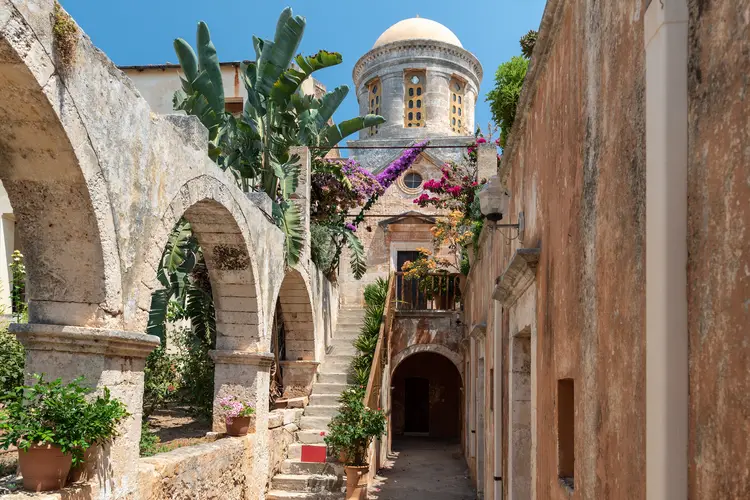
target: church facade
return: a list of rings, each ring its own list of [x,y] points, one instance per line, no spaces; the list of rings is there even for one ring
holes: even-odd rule
[[[382,115],[386,120],[385,124],[361,131],[358,139],[348,141],[349,155],[370,171],[377,173],[383,170],[407,148],[420,141],[429,140],[430,149],[425,150],[417,161],[378,201],[359,233],[368,255],[368,274],[361,280],[354,280],[348,269],[341,268],[342,303],[354,305],[362,300],[362,288],[369,282],[399,270],[402,262],[415,257],[417,248],[432,246],[431,227],[437,213],[429,209],[421,209],[413,202],[422,192],[425,181],[441,178],[441,167],[448,161],[462,162],[466,153],[466,147],[474,142],[475,112],[483,71],[479,60],[463,47],[459,39],[450,29],[432,20],[417,17],[400,21],[383,32],[371,49],[358,60],[353,69],[353,81],[361,115],[370,113]]]

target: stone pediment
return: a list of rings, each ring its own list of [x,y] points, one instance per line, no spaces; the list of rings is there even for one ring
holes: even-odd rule
[[[381,221],[378,224],[383,227],[393,224],[433,224],[437,221],[434,217],[426,215],[416,211],[409,211]]]
[[[515,303],[518,299],[535,280],[537,266],[540,253],[540,248],[523,248],[517,250],[503,273],[497,280],[492,299],[500,301],[506,307]]]

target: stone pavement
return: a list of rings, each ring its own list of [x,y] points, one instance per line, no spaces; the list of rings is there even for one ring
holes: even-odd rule
[[[440,440],[421,438],[394,438],[393,448],[394,452],[371,484],[368,500],[476,500],[476,494],[471,484],[465,459],[461,453],[459,444]]]

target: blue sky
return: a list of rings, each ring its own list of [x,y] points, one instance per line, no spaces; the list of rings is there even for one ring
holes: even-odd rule
[[[232,0],[131,0],[127,1],[61,0],[62,4],[97,45],[118,65],[139,65],[178,62],[172,48],[173,38],[183,37],[194,46],[196,25],[199,20],[207,21],[221,61],[253,59],[252,34],[271,39],[279,13],[284,7],[291,6],[295,13],[307,17],[307,26],[300,50],[308,55],[322,49],[343,53],[344,63],[315,74],[329,89],[342,84],[352,86],[351,73],[354,63],[370,48],[381,33],[400,20],[417,15],[440,22],[456,33],[464,47],[476,55],[482,63],[485,72],[475,122],[485,130],[491,118],[485,96],[493,84],[495,71],[499,64],[520,53],[519,38],[530,29],[538,29],[545,4],[545,0],[483,0],[465,1],[433,0],[424,1],[406,0],[326,0],[247,0],[243,2]],[[353,117],[358,113],[354,91],[350,93],[334,118],[338,121]]]

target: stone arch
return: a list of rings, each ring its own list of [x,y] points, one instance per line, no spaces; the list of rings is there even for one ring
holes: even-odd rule
[[[459,353],[455,352],[440,344],[414,344],[397,353],[392,359],[391,377],[395,374],[397,368],[404,360],[418,353],[429,352],[442,355],[453,363],[458,371],[463,383],[464,375],[462,368],[462,363],[463,359]]]
[[[168,207],[161,230],[154,238],[155,251],[151,251],[149,257],[149,267],[157,270],[160,257],[173,226],[182,216],[190,223],[194,234],[201,246],[208,271],[216,314],[217,335],[216,350],[224,351],[262,352],[266,351],[263,324],[263,313],[260,284],[257,279],[257,266],[252,241],[244,215],[232,196],[229,188],[216,178],[204,175],[191,179],[183,185],[178,194]],[[159,286],[154,273],[153,278],[149,279],[149,287]]]
[[[0,35],[0,141],[0,178],[7,192],[16,217],[19,235],[27,266],[29,321],[33,323],[50,323],[86,326],[116,326],[122,309],[120,264],[111,206],[100,165],[80,116],[78,107],[67,90],[53,61],[25,19],[13,5],[2,2],[9,11]]]
[[[277,300],[280,312],[280,318],[283,322],[284,328],[286,354],[284,360],[290,361],[315,360],[315,341],[316,337],[314,315],[313,317],[312,301],[309,288],[300,271],[291,268],[285,275],[281,285]]]
[[[463,382],[460,371],[453,360],[435,350],[424,349],[403,357],[393,371],[390,379],[391,393],[391,434],[396,435],[405,435],[414,434],[438,438],[456,438],[460,436],[462,418],[461,409]]]

